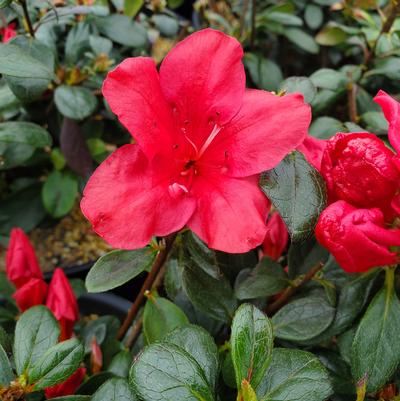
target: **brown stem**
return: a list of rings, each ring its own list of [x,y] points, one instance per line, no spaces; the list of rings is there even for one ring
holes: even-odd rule
[[[33,27],[28,10],[26,0],[20,0],[20,4],[21,4],[24,16],[24,18],[26,22],[30,36],[33,38],[35,38],[35,33]]]
[[[248,9],[249,4],[249,0],[244,0],[243,2],[242,13],[240,17],[240,20],[239,24],[240,26],[239,33],[241,39],[243,35],[245,28],[246,16]]]
[[[319,261],[313,268],[309,270],[299,282],[285,289],[281,295],[271,304],[267,305],[266,310],[267,315],[271,315],[278,311],[281,307],[287,303],[287,302],[298,290],[300,288],[312,279],[318,271],[319,272],[323,267],[323,264]]]
[[[117,335],[117,339],[121,340],[129,329],[143,301],[145,292],[151,288],[153,284],[157,277],[158,273],[163,266],[172,247],[174,241],[178,233],[175,233],[165,237],[165,244],[164,249],[160,250],[146,279],[141,289],[129,311]]]
[[[347,85],[348,109],[350,121],[354,123],[358,123],[359,118],[358,115],[356,98],[357,90],[357,85],[353,82],[351,82]],[[350,81],[351,81],[351,74],[349,74]]]
[[[251,28],[250,43],[250,47],[253,49],[255,41],[256,29],[256,0],[252,0],[252,4],[251,23]]]

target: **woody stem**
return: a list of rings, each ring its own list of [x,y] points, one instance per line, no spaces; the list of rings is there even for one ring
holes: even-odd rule
[[[26,0],[20,0],[20,2],[23,12],[25,21],[28,28],[29,33],[32,38],[35,38],[35,34],[27,6]]]
[[[272,303],[267,306],[266,311],[267,315],[271,315],[278,311],[281,307],[287,303],[288,301],[298,290],[301,287],[311,280],[323,267],[323,264],[319,261],[313,268],[309,270],[299,282],[292,285],[284,290],[282,294]]]
[[[144,299],[146,291],[151,289],[152,286],[157,277],[158,273],[161,269],[166,261],[175,239],[178,233],[175,233],[165,237],[165,246],[159,252],[144,283],[141,288],[139,293],[136,298],[127,315],[117,335],[117,339],[120,340],[123,338],[131,326],[135,318]]]

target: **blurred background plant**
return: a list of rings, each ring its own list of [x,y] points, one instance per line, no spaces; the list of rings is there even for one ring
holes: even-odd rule
[[[110,111],[101,95],[101,86],[106,73],[125,57],[150,54],[158,63],[173,45],[192,31],[210,26],[237,37],[244,47],[249,86],[276,92],[302,92],[314,110],[310,134],[325,139],[337,132],[366,131],[382,134],[387,131],[387,125],[379,106],[371,100],[379,88],[396,95],[400,90],[400,6],[395,1],[381,0],[293,0],[289,1],[271,0],[146,0],[0,0],[0,97],[0,244],[6,246],[11,227],[18,226],[30,232],[43,266],[82,263],[97,258],[110,249],[93,233],[77,207],[81,191],[94,168],[118,146],[131,141],[131,137]]]

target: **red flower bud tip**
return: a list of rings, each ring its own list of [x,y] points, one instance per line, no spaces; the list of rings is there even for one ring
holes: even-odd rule
[[[307,135],[304,141],[301,145],[297,147],[297,150],[304,154],[306,159],[313,167],[319,171],[321,170],[321,164],[324,151],[326,147],[327,141],[315,138],[309,135]]]
[[[103,355],[100,347],[98,344],[95,336],[93,336],[91,343],[91,370],[93,374],[100,372],[102,368],[103,364]]]
[[[288,232],[285,224],[280,216],[278,212],[274,212],[269,218],[267,222],[267,233],[263,243],[263,253],[273,259],[278,260],[287,246],[289,238]]]
[[[43,275],[40,268],[34,249],[24,231],[19,228],[13,228],[11,232],[9,244],[6,255],[6,271],[8,279],[16,285],[17,289],[21,287],[31,279],[34,278],[43,279]]]
[[[78,388],[82,383],[86,374],[86,369],[82,367],[76,370],[66,381],[62,383],[49,388],[45,389],[45,393],[46,399],[50,399],[64,396],[73,395]]]
[[[0,35],[2,35],[2,43],[6,43],[17,35],[17,33],[15,29],[16,28],[16,24],[14,23],[10,23],[4,28],[0,28]]]
[[[77,301],[71,286],[64,272],[61,268],[57,268],[54,272],[49,288],[46,305],[53,313],[60,323],[61,331],[60,341],[70,338],[72,336],[74,324],[79,319],[79,313]]]
[[[47,284],[41,279],[36,278],[32,278],[15,292],[12,297],[14,298],[20,311],[23,312],[33,306],[42,304],[45,302],[47,291]]]
[[[385,228],[383,213],[377,208],[369,209],[358,209],[349,204],[344,201],[337,201],[326,208],[321,214],[315,230],[317,240],[332,253],[341,267],[346,271],[350,273],[363,272],[375,267],[396,264],[398,260],[397,254],[388,249],[392,246],[400,246],[400,229],[389,229]]]
[[[396,167],[394,160],[395,154],[377,137],[373,134],[365,133],[352,133],[348,134],[338,133],[328,141],[323,157],[321,172],[327,184],[329,197],[331,202],[341,199],[361,208],[379,207],[390,220],[393,216],[391,204],[400,183],[400,174]]]

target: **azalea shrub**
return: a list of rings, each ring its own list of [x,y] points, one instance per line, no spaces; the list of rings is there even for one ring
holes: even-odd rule
[[[226,401],[297,401],[400,400],[400,307],[397,268],[400,245],[400,149],[399,56],[400,4],[396,1],[179,1],[80,1],[0,0],[0,241],[6,248],[4,272],[0,272],[0,400],[10,401],[55,399],[61,401]],[[51,227],[77,204],[95,233],[115,249],[94,261],[85,281],[68,278],[68,270],[57,267],[45,276],[34,247],[26,233],[35,227]],[[93,299],[103,299],[128,282],[133,289],[122,314],[107,315],[100,302],[96,311],[87,309]]]

